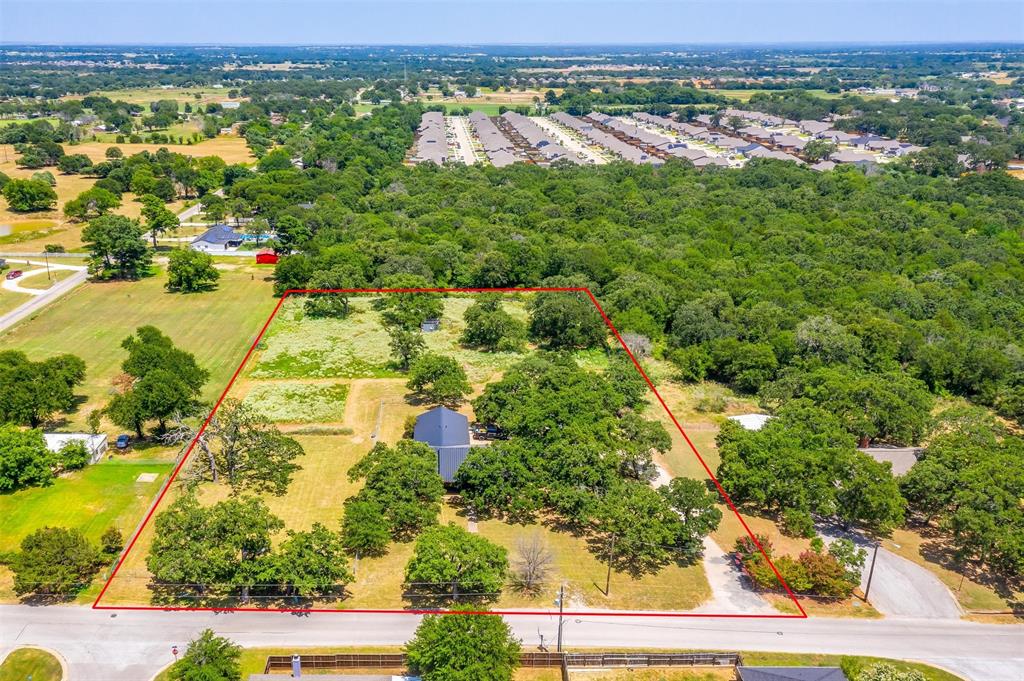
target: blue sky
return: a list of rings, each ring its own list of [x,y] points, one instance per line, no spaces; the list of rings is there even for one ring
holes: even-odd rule
[[[137,0],[0,0],[0,42],[143,44],[316,44],[671,43],[943,42],[1024,41],[1024,1],[1018,0],[546,0]]]

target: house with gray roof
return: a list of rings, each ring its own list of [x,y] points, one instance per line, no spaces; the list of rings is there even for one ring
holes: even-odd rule
[[[778,149],[785,150],[801,150],[807,145],[807,140],[791,135],[777,133],[772,136],[772,142]]]
[[[443,406],[439,406],[424,413],[417,417],[414,429],[413,439],[426,444],[434,450],[437,456],[437,470],[445,484],[454,482],[458,469],[468,456],[471,447],[468,417]]]
[[[875,163],[875,158],[874,154],[866,152],[854,150],[841,150],[831,154],[829,160],[839,163],[860,164]]]
[[[233,228],[226,224],[215,224],[193,240],[189,246],[193,250],[211,253],[221,253],[236,250],[245,240],[243,234],[235,232]]]
[[[423,114],[417,132],[417,138],[411,160],[416,163],[432,162],[438,165],[443,165],[447,159],[447,143],[445,127],[444,114],[438,111],[430,111]]]
[[[674,146],[667,149],[667,153],[675,157],[690,160],[691,162],[701,158],[707,157],[707,153],[703,150],[699,149],[693,149],[682,146]]]
[[[705,156],[693,160],[692,163],[697,168],[704,168],[708,166],[713,166],[728,167],[729,163],[725,158]]]
[[[831,123],[814,120],[801,120],[798,125],[799,129],[806,134],[813,135],[817,135],[825,132],[831,129]]]

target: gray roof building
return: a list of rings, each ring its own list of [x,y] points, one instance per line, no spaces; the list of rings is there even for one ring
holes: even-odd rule
[[[561,159],[566,159],[578,164],[582,162],[556,141],[534,122],[527,117],[516,112],[508,111],[501,116],[533,147],[549,162]]]
[[[799,129],[806,134],[817,135],[823,133],[831,128],[831,123],[813,120],[801,120],[799,123]]]
[[[236,232],[229,224],[215,224],[193,240],[190,244],[191,250],[206,251],[222,251],[236,248],[241,245],[244,240],[244,235]]]
[[[790,149],[801,150],[806,146],[807,140],[792,135],[780,134],[772,134],[772,143],[776,146],[785,149]]]
[[[420,415],[415,423],[413,439],[426,444],[433,448],[437,456],[438,472],[444,482],[449,483],[454,481],[457,470],[469,454],[470,446],[469,424],[466,416],[443,406],[439,406]]]
[[[412,161],[417,163],[432,162],[438,165],[443,165],[448,158],[444,116],[442,112],[432,111],[423,113],[417,132],[417,137]]]
[[[659,158],[648,154],[636,146],[629,144],[610,134],[595,127],[593,123],[586,120],[601,122],[612,118],[603,114],[593,113],[582,119],[561,113],[551,115],[554,120],[575,130],[588,139],[591,143],[601,146],[627,161],[639,164],[644,163],[655,165],[662,165],[663,161]]]
[[[858,164],[875,162],[875,158],[873,154],[854,150],[841,150],[831,154],[829,159],[837,163],[853,163]]]
[[[736,670],[738,681],[849,681],[840,668],[836,667],[756,667],[738,666]]]
[[[494,167],[503,167],[521,160],[513,154],[515,148],[511,141],[497,127],[487,115],[479,111],[473,111],[468,118],[471,126],[485,153]]]

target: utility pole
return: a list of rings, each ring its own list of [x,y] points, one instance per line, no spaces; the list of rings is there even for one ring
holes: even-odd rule
[[[50,269],[49,267],[48,258],[48,254],[44,249],[44,260],[46,264],[47,275],[48,277],[48,281],[51,281]]]
[[[875,564],[880,543],[880,541],[875,543],[872,559],[871,566],[870,566],[868,579],[865,590],[864,601],[867,603],[872,581]]]
[[[563,632],[563,622],[564,600],[564,583],[560,585],[559,594],[557,602],[559,607],[559,617],[557,633],[557,645],[556,652],[562,652]]]
[[[617,535],[613,534],[611,538],[610,546],[607,559],[607,568],[606,581],[605,596],[608,597],[610,590],[610,578],[612,567],[612,562]]]

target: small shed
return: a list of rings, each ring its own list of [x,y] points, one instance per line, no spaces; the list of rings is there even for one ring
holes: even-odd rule
[[[412,439],[429,445],[437,453],[438,472],[445,483],[453,483],[458,469],[468,456],[470,449],[469,421],[466,416],[443,406],[439,406],[422,414],[417,418]]]
[[[108,442],[106,434],[70,433],[44,433],[43,437],[47,448],[52,452],[57,453],[66,445],[73,442],[82,442],[90,454],[89,464],[95,464],[99,460],[108,447]]]
[[[276,264],[279,259],[278,255],[272,250],[268,249],[264,249],[256,252],[256,264]]]
[[[421,332],[426,333],[433,332],[439,330],[441,323],[440,319],[436,318],[433,318],[425,320],[421,323]]]

